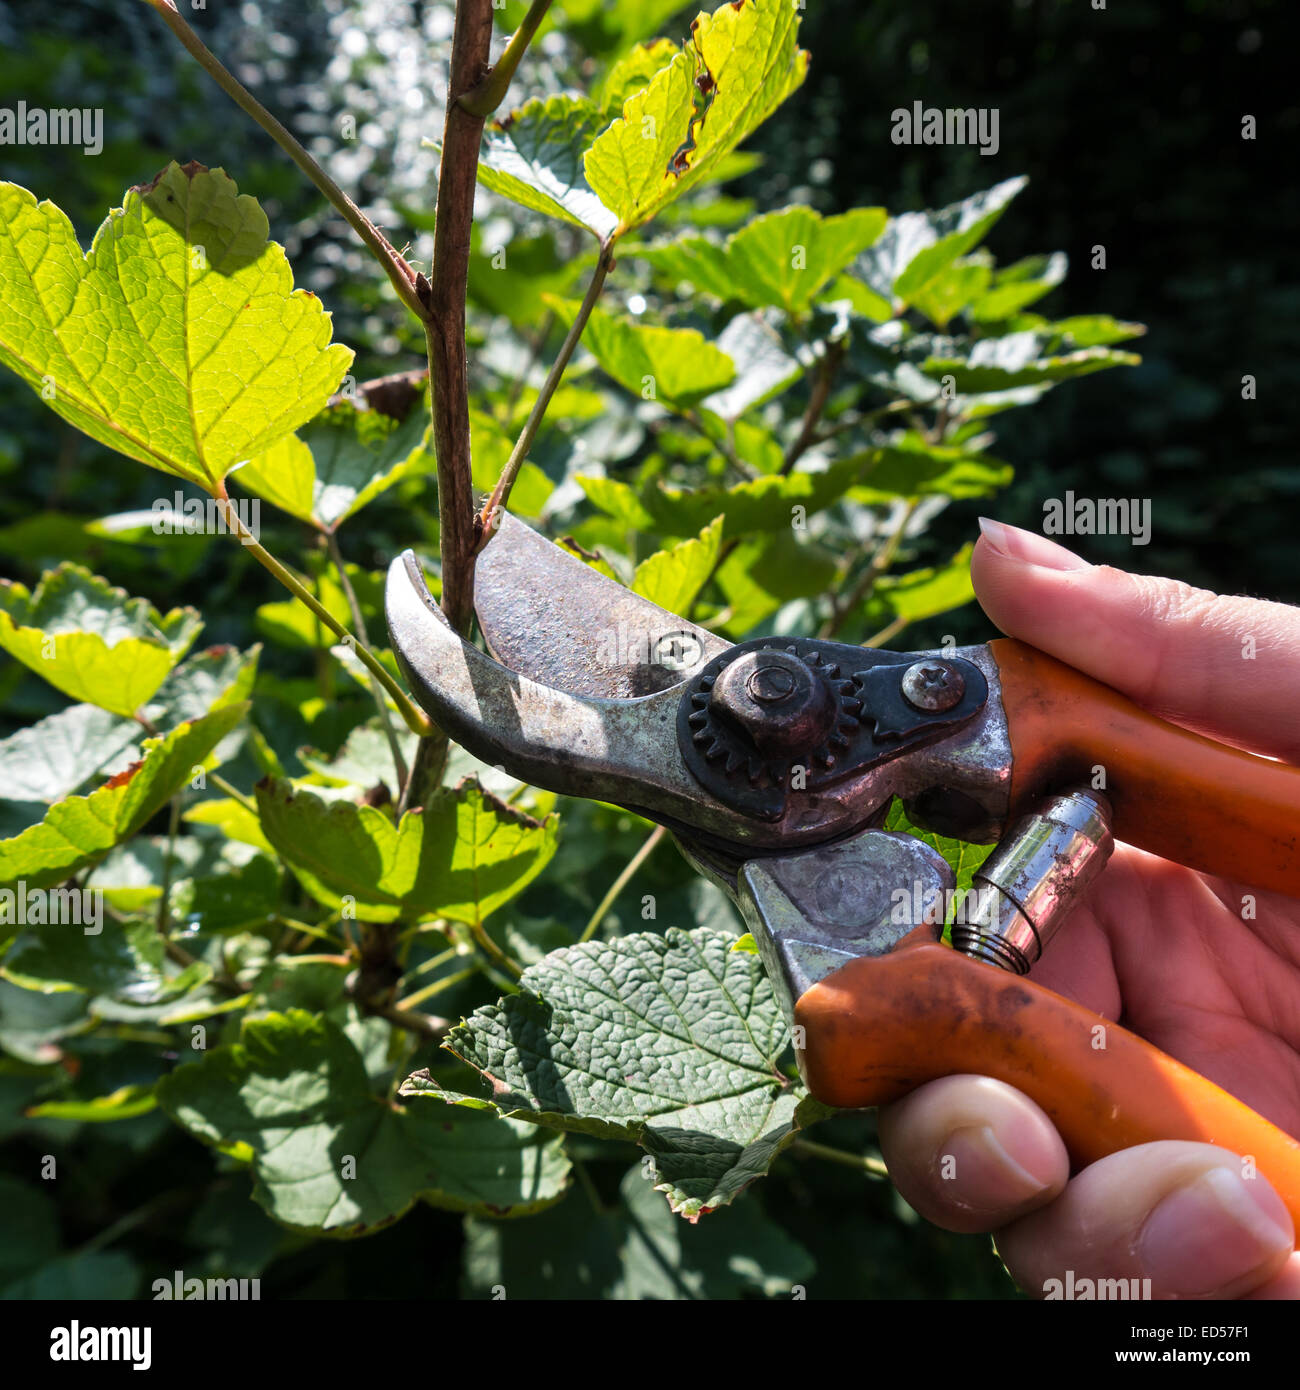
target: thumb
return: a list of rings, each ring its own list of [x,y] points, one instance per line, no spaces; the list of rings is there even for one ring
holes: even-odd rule
[[[1207,735],[1293,762],[1300,762],[1300,609],[1264,600],[1214,594],[1175,580],[1132,574],[1107,566],[1094,566],[1050,539],[981,517],[982,536],[971,559],[975,592],[991,621],[1005,633],[1029,643],[1118,690],[1161,717]]]

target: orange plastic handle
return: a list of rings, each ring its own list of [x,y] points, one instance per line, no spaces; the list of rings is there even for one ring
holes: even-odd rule
[[[1023,814],[1042,795],[1071,783],[1094,785],[1094,767],[1105,768],[1105,791],[1114,809],[1114,834],[1119,839],[1198,870],[1300,897],[1300,770],[1223,745],[1167,722],[1141,709],[1121,694],[1037,650],[1010,638],[989,643],[999,674],[1012,754],[1012,814]]]
[[[904,944],[886,956],[857,958],[808,990],[796,1001],[795,1024],[804,1027],[799,1065],[814,1096],[840,1108],[873,1106],[896,1100],[921,1084],[947,1075],[973,1073],[998,1078],[1027,1094],[1051,1117],[1078,1167],[1134,1144],[1171,1139],[1209,1142],[1249,1158],[1280,1194],[1300,1229],[1300,1143],[1221,1088],[1126,1030],[1064,997],[927,939],[920,944]]]

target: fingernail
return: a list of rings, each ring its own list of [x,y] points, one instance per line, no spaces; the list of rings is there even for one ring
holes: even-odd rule
[[[1293,1235],[1289,1214],[1279,1198],[1264,1181],[1244,1179],[1230,1168],[1218,1167],[1165,1197],[1153,1210],[1141,1230],[1137,1252],[1145,1273],[1166,1292],[1177,1295],[1203,1295],[1220,1291],[1292,1249]]]
[[[1039,1164],[1041,1156],[1036,1153],[1013,1156],[990,1126],[970,1126],[954,1130],[939,1148],[936,1165],[940,1179],[954,1183],[954,1198],[959,1205],[976,1210],[1001,1211],[1020,1204],[1043,1192],[1050,1185],[1050,1179],[1041,1178],[1031,1169]]]
[[[1060,571],[1084,570],[1092,567],[1089,563],[1068,549],[1040,535],[988,518],[980,517],[979,523],[982,534],[990,546],[1005,557],[1022,561],[1044,568]]]

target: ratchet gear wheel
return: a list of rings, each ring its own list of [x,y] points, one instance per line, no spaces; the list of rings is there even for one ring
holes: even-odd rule
[[[814,642],[797,641],[784,645],[770,643],[733,650],[715,671],[710,664],[693,685],[686,716],[693,764],[705,763],[713,774],[737,780],[743,775],[754,788],[786,786],[795,767],[805,769],[804,785],[832,769],[858,728],[861,704],[854,681],[842,678],[839,664],[827,660]]]

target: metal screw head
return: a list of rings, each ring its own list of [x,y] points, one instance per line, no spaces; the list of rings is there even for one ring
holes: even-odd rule
[[[825,680],[795,655],[781,651],[763,650],[744,653],[724,668],[711,689],[710,711],[748,735],[760,752],[769,756],[793,756],[812,749],[824,740],[834,723],[837,705]]]
[[[959,669],[951,663],[934,659],[927,659],[912,664],[904,673],[901,682],[901,693],[913,707],[928,712],[942,712],[952,709],[963,697],[965,690],[965,680]]]
[[[764,704],[780,704],[794,695],[796,688],[796,679],[791,671],[779,667],[763,666],[754,669],[747,678],[745,685],[747,693],[755,700]]]

